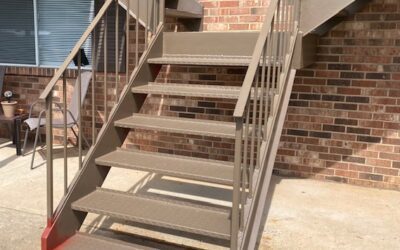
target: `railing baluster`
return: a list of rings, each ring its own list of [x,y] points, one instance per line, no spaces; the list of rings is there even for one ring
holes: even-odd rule
[[[51,226],[53,221],[53,130],[53,112],[52,108],[53,94],[53,89],[46,98],[46,142],[47,148],[46,152],[47,178],[47,218],[48,226]]]
[[[253,172],[255,167],[256,168],[258,167],[256,166],[257,160],[255,160],[255,156],[256,148],[255,150],[256,144],[255,140],[257,129],[256,125],[257,123],[256,118],[257,120],[257,111],[258,95],[259,73],[259,69],[258,67],[255,78],[254,93],[253,107],[252,112],[253,112],[252,116],[252,120],[251,143],[250,163],[250,172]],[[251,174],[248,178],[252,181],[253,176]]]
[[[250,102],[251,98],[249,98],[247,103],[246,112],[245,126],[244,143],[244,151],[243,156],[244,154],[243,165],[244,171],[245,175],[244,175],[243,179],[249,183],[249,196],[251,199],[252,195],[252,184],[253,186],[252,177],[250,180],[249,176],[253,175],[253,174],[250,170],[248,162],[249,159],[248,154],[249,141],[250,121]],[[248,170],[249,172],[248,177],[246,174]]]
[[[273,56],[272,65],[272,81],[271,88],[270,93],[271,91],[270,110],[269,115],[272,119],[273,113],[274,105],[274,101],[276,93],[276,88],[277,82],[280,78],[276,75],[279,74],[278,70],[278,66],[277,64],[279,63],[278,58],[278,48],[279,24],[279,3],[278,6],[276,13],[273,31],[272,35],[273,37],[273,43],[272,52]]]
[[[95,111],[96,101],[95,94],[96,74],[96,69],[97,63],[96,56],[97,58],[96,39],[96,30],[95,28],[92,34],[92,77],[91,94],[92,100],[91,98],[92,104],[92,144],[93,146],[96,142],[97,133],[96,128],[96,115]]]
[[[165,15],[165,0],[158,0],[160,1],[159,12],[160,19],[158,24],[163,23],[164,23]]]
[[[126,19],[126,56],[126,60],[125,65],[126,63],[125,69],[126,67],[126,84],[130,83],[129,82],[129,63],[130,41],[130,1],[132,0],[127,0],[127,4]]]
[[[243,126],[243,118],[237,118],[236,121],[235,144],[235,157],[234,164],[233,187],[232,207],[231,230],[231,249],[237,249],[238,239],[238,235],[240,224],[240,211],[241,183],[242,155],[242,148]]]
[[[264,46],[262,56],[262,60],[261,81],[261,89],[260,93],[261,93],[259,105],[259,114],[257,130],[257,161],[256,166],[260,168],[260,158],[261,142],[263,137],[262,135],[263,109],[265,90],[265,85],[266,65],[266,55],[267,43],[265,43]]]
[[[135,34],[136,34],[135,41],[136,48],[135,49],[135,68],[138,64],[139,60],[139,23],[140,15],[139,17],[140,2],[141,1],[137,0],[137,4],[136,7],[137,11],[136,15]]]
[[[145,49],[149,48],[148,47],[148,28],[150,23],[149,19],[150,21],[150,16],[151,14],[149,12],[149,5],[150,1],[146,1],[146,16],[145,33]]]
[[[271,76],[272,72],[270,71],[275,70],[275,68],[273,62],[272,55],[273,57],[272,50],[274,46],[273,43],[274,41],[273,36],[274,32],[272,28],[271,30],[268,36],[267,45],[267,59],[268,57],[267,66],[268,68],[266,82],[266,90],[265,111],[265,119],[264,136],[264,140],[267,140],[269,131],[268,130],[268,122],[270,117],[269,114],[270,111],[271,83],[274,84],[271,80]],[[274,26],[274,19],[272,22],[272,27]]]
[[[83,131],[82,124],[82,82],[81,71],[82,55],[81,50],[79,50],[78,55],[78,114],[79,118],[78,125],[78,137],[79,157],[79,170],[80,168],[81,170],[83,161],[82,160],[82,135]]]
[[[116,102],[118,102],[119,98],[119,5],[118,0],[116,0],[115,3],[115,16],[116,14],[115,21],[115,86]]]
[[[108,48],[108,13],[106,12],[104,16],[104,62],[104,86],[103,84],[104,92],[104,121],[107,122],[108,120],[108,104],[107,100],[108,92],[108,86],[107,88],[108,82],[108,78],[107,80],[108,74]]]
[[[247,199],[246,194],[246,185],[249,184],[250,186],[250,180],[247,179],[254,173],[250,172],[247,174],[248,169],[247,162],[248,158],[247,153],[248,155],[248,136],[250,123],[249,125],[250,102],[250,98],[247,104],[247,110],[246,119],[244,123],[245,128],[244,129],[244,139],[243,148],[244,146],[243,153],[243,160],[241,166],[242,175],[241,180],[241,190],[242,188],[241,196],[241,200],[240,221],[241,219],[240,226],[240,230],[243,231],[245,222],[244,220],[245,216],[244,212],[244,207],[246,204]],[[249,192],[249,196],[251,196],[250,193],[250,190]],[[249,190],[252,189],[249,186]]]
[[[67,108],[67,89],[66,72],[64,72],[63,77],[63,86],[62,84],[63,92],[63,136],[64,136],[63,140],[63,144],[64,164],[64,194],[67,194],[68,188],[68,163],[67,158],[68,160],[67,149],[67,117],[68,113]]]

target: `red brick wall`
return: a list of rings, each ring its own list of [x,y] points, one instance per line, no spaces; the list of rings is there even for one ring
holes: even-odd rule
[[[400,35],[399,31],[400,13],[400,2],[389,0],[373,0],[367,7],[353,17],[349,18],[319,40],[317,63],[298,72],[282,137],[275,172],[284,175],[307,177],[375,187],[400,189],[400,56]]]
[[[267,7],[269,4],[270,0],[198,0],[204,7],[203,29],[206,31],[218,31],[257,30],[261,29]]]

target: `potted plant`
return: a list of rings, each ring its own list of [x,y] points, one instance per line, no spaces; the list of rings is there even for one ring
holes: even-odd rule
[[[4,96],[6,99],[6,101],[2,101],[1,103],[3,110],[5,118],[6,117],[14,117],[17,105],[17,101],[12,101],[11,99],[13,95],[14,94],[10,91],[6,91],[4,94]]]

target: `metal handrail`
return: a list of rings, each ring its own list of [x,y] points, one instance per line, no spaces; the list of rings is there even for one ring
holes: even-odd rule
[[[91,106],[92,124],[92,148],[96,143],[97,139],[96,135],[95,118],[95,91],[97,58],[96,51],[96,39],[96,34],[97,28],[102,20],[104,21],[103,34],[104,58],[103,80],[104,92],[104,116],[105,120],[104,124],[108,123],[108,82],[107,78],[108,72],[108,61],[107,57],[108,51],[107,40],[111,38],[108,35],[108,13],[113,2],[115,5],[115,82],[115,89],[116,95],[115,102],[119,102],[118,83],[119,85],[119,63],[122,56],[119,53],[120,49],[119,42],[119,6],[123,3],[118,0],[106,0],[93,20],[76,44],[63,63],[58,69],[38,99],[46,101],[46,135],[47,197],[47,217],[49,226],[53,221],[54,216],[53,201],[54,192],[53,167],[53,94],[56,85],[62,77],[62,81],[63,122],[64,170],[64,195],[67,195],[69,191],[68,183],[67,125],[67,82],[66,78],[68,67],[73,60],[76,59],[77,69],[77,82],[76,86],[78,95],[77,102],[79,119],[77,123],[79,130],[77,137],[78,141],[79,157],[79,170],[83,169],[82,137],[83,139],[82,118],[82,81],[81,77],[82,69],[82,48],[89,38],[92,35],[92,98]],[[165,0],[128,0],[126,2],[126,20],[124,32],[125,32],[126,54],[126,70],[125,74],[127,84],[131,81],[137,67],[142,59],[138,56],[139,52],[139,43],[136,42],[135,68],[130,71],[129,64],[130,60],[129,49],[130,15],[132,11],[130,7],[132,1],[136,4],[136,19],[140,16],[140,5],[147,10],[145,24],[145,52],[150,44],[149,36],[154,37],[164,22],[165,10]],[[139,23],[137,19],[136,22],[136,41],[139,41]],[[153,25],[152,30],[148,27],[151,22]]]
[[[273,167],[265,164],[265,160],[269,158],[271,153],[270,145],[272,141],[272,134],[276,133],[279,111],[283,97],[287,95],[286,87],[289,83],[288,78],[298,30],[299,8],[299,0],[273,0],[268,9],[265,20],[256,44],[251,61],[248,68],[233,115],[236,125],[233,180],[231,228],[231,249],[240,249],[239,244],[249,226],[250,221],[255,212],[251,208],[258,197],[259,187],[264,185],[264,179],[260,181],[260,175]]]

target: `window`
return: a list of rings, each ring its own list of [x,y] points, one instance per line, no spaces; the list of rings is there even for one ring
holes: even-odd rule
[[[94,15],[94,0],[71,0],[67,1],[45,0],[13,0],[13,1],[0,1],[0,64],[27,65],[33,65],[45,67],[57,67],[62,63],[93,19]],[[84,48],[87,56],[90,58],[91,54],[91,39],[88,39]]]
[[[1,1],[0,6],[0,64],[19,64],[36,65],[36,55],[35,48],[36,44],[35,40],[34,9],[34,4],[32,0],[15,0],[11,1]]]

